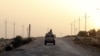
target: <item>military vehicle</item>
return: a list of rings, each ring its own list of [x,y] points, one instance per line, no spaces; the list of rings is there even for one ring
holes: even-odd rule
[[[49,31],[51,32],[46,33],[45,38],[44,44],[47,45],[47,43],[53,43],[54,46],[55,44],[55,37],[56,37],[52,32],[52,30]]]

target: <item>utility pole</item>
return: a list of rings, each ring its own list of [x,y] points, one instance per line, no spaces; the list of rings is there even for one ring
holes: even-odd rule
[[[31,31],[31,24],[29,24],[29,36],[28,36],[30,39]]]
[[[76,32],[76,23],[74,19],[74,36]]]
[[[85,12],[85,31],[87,31],[87,16]]]
[[[85,31],[87,31],[87,19],[88,17],[86,13],[85,14]]]
[[[5,20],[5,38],[7,38],[7,20]]]
[[[15,38],[15,31],[16,33],[15,26],[15,21],[13,25],[14,27],[14,29],[13,34]]]
[[[80,16],[79,18],[79,32],[80,30]]]
[[[24,25],[22,25],[22,35],[24,38]]]
[[[26,31],[27,29],[27,37],[29,37],[29,27],[27,27]]]
[[[73,23],[71,23],[71,35],[72,35]]]

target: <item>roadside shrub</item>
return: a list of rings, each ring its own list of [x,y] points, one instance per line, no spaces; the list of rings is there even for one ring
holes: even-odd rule
[[[86,31],[80,31],[78,34],[78,36],[83,37],[88,37],[88,32]]]
[[[99,30],[97,30],[96,34],[99,38],[100,36],[100,28]]]
[[[10,45],[8,45],[5,47],[5,51],[9,51],[13,49],[14,48]]]
[[[89,36],[91,37],[95,37],[96,35],[96,30],[94,29],[90,30],[89,31]]]
[[[12,44],[14,48],[16,48],[20,46],[28,43],[32,41],[32,39],[30,38],[24,38],[24,39],[20,36],[15,36],[17,37],[12,40],[15,40],[10,43]]]
[[[19,42],[23,40],[21,36],[16,36],[16,38],[14,38],[14,42],[15,41]]]
[[[32,41],[32,38],[24,38],[24,40],[21,36],[17,36],[11,40],[13,40],[13,41],[6,45],[4,49],[6,50],[4,51],[10,51],[14,49],[14,48],[18,48],[19,47]]]
[[[22,44],[23,40],[21,36],[15,36],[17,37],[12,40],[15,40],[10,43],[12,44],[14,48],[16,48],[20,46]]]

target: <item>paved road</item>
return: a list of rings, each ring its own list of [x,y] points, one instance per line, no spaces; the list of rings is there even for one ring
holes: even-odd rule
[[[55,46],[51,44],[49,44],[45,46],[44,43],[44,38],[37,38],[36,40],[32,42],[17,49],[9,52],[5,52],[1,53],[1,55],[0,56],[94,56],[96,55],[92,55],[90,52],[79,46],[78,46],[71,41],[70,40],[66,40],[66,41],[60,38],[57,38],[56,41],[56,45]]]

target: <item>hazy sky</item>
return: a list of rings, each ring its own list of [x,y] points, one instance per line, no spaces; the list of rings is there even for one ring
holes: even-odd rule
[[[4,26],[5,28],[5,23],[4,23],[7,18],[8,24],[8,37],[12,37],[13,35],[13,24],[15,21],[16,25],[16,35],[22,35],[22,25],[26,26],[25,27],[24,32],[24,36],[28,36],[25,34],[27,34],[27,30],[26,30],[28,26],[28,24],[31,24],[32,26],[32,36],[44,36],[44,34],[52,28],[55,34],[57,34],[57,36],[66,35],[70,34],[70,25],[75,19],[76,23],[76,31],[78,31],[78,19],[80,16],[81,20],[81,30],[84,30],[84,18],[85,12],[86,12],[88,16],[89,16],[87,20],[88,24],[87,22],[88,27],[86,28],[90,29],[95,28],[97,29],[100,28],[100,10],[98,9],[97,11],[97,7],[98,8],[100,8],[100,1],[98,0],[0,0],[0,30],[1,34],[0,32],[0,37],[4,37],[5,35],[5,30]]]

